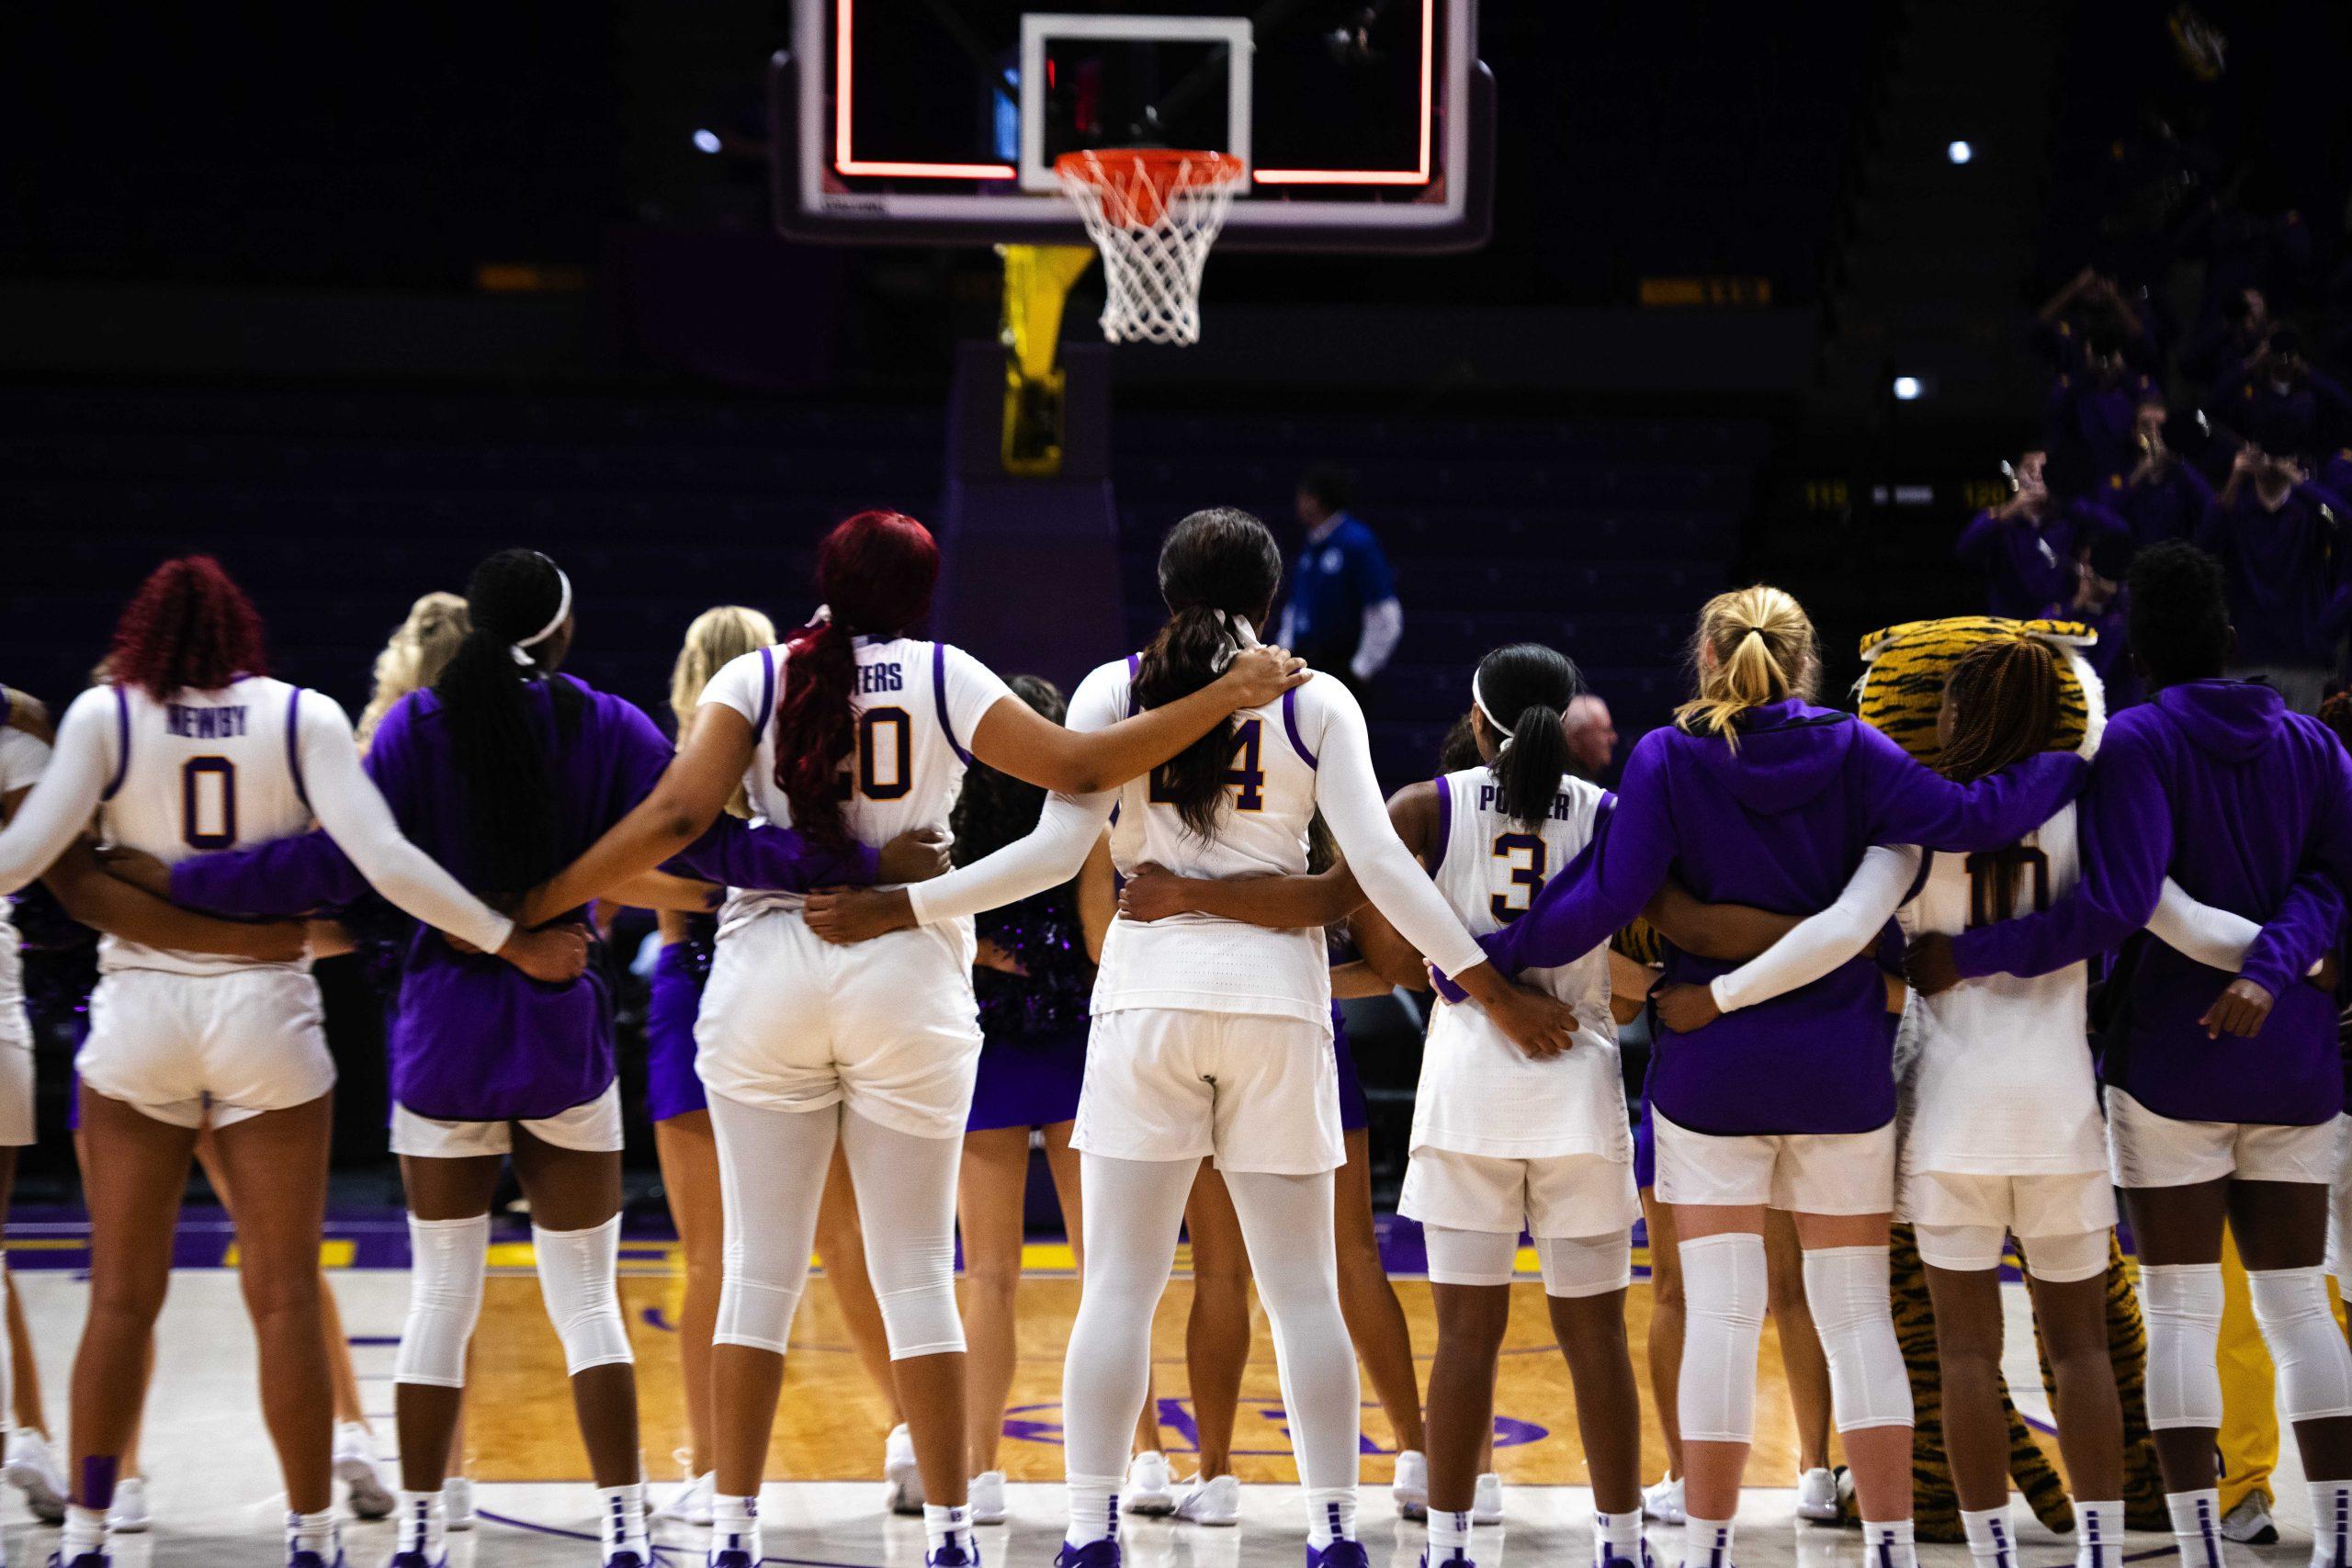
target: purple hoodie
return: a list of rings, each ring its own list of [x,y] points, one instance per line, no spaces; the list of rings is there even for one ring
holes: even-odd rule
[[[2308,482],[2293,488],[2275,513],[2263,505],[2252,483],[2243,485],[2233,503],[2214,501],[2199,524],[2194,542],[2219,558],[2226,574],[2232,619],[2239,636],[2234,659],[2239,664],[2333,669],[2347,615],[2346,558],[2336,534],[2352,516],[2345,502],[2318,484]]]
[[[1700,898],[1808,916],[1832,904],[1872,843],[1913,843],[1961,852],[1997,848],[2018,840],[2076,795],[2086,772],[2082,758],[2054,752],[1964,786],[1931,772],[1854,716],[1789,700],[1752,709],[1741,722],[1738,747],[1670,728],[1653,730],[1633,749],[1611,812],[1584,852],[1544,887],[1525,917],[1481,941],[1504,975],[1569,963],[1635,917],[1671,870]],[[1647,1087],[1657,1111],[1684,1128],[1716,1134],[1863,1133],[1894,1117],[1895,1095],[1883,984],[1874,956],[1863,953],[1815,983],[1683,1035],[1661,1030]],[[1702,984],[1737,965],[1702,960],[1668,946],[1667,975],[1672,981]]]
[[[2197,1021],[2233,978],[2151,942],[2128,976],[2128,1010],[2102,1075],[2158,1114],[2190,1120],[2311,1125],[2335,1115],[2343,1094],[2333,1000],[2300,977],[2335,942],[2344,911],[2339,890],[2352,886],[2352,760],[2330,731],[2260,684],[2212,680],[2171,686],[2110,720],[2082,808],[2083,875],[2075,891],[2043,913],[1967,931],[1954,940],[1962,976],[2046,974],[2117,945],[2144,925],[2168,874],[2197,899],[2267,924],[2241,971],[2278,998],[2268,1021],[2256,1038],[2210,1040]],[[2307,865],[2324,872],[2340,895],[2331,900],[2312,878],[2298,879]]]
[[[2104,506],[2076,501],[2057,508],[2040,523],[2022,515],[2003,519],[1988,509],[1978,513],[1964,529],[1954,549],[1960,561],[1984,570],[1987,579],[1987,614],[2019,619],[2068,617],[2077,586],[2079,547],[2087,541],[2096,547],[2129,539],[2129,524]]]
[[[442,1120],[541,1120],[597,1097],[615,1077],[610,1000],[596,967],[564,987],[536,983],[493,955],[458,953],[435,931],[419,926],[409,942],[388,1043],[394,1098],[417,1114]],[[560,724],[544,682],[529,688],[555,787],[560,853],[576,857],[645,797],[673,759],[672,744],[636,706],[561,675],[581,699],[576,711]],[[377,731],[365,764],[407,836],[470,886],[476,886],[466,825],[466,790],[453,760],[437,695],[426,691],[406,697],[389,713]],[[192,907],[250,916],[284,916],[350,903],[368,895],[367,884],[325,835],[316,832],[249,850],[195,857],[173,868],[172,897]],[[872,880],[871,850],[838,863],[789,831],[754,835],[723,816],[719,827],[671,864],[751,886],[782,876],[788,886]]]

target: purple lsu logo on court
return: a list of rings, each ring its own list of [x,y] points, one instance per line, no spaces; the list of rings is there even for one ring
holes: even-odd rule
[[[1291,1453],[1286,1413],[1278,1401],[1243,1399],[1239,1402],[1236,1448],[1231,1450],[1236,1457],[1288,1457]],[[1006,1438],[1059,1447],[1064,1439],[1057,1402],[1014,1406],[1008,1409],[1002,1430]],[[1159,1425],[1182,1439],[1168,1446],[1170,1452],[1198,1452],[1198,1431],[1188,1400],[1165,1396],[1157,1401]],[[1494,1443],[1497,1448],[1518,1447],[1538,1441],[1549,1436],[1549,1429],[1536,1424],[1498,1416],[1494,1421]],[[1253,1418],[1285,1439],[1281,1448],[1254,1448],[1240,1446]],[[1360,1436],[1360,1453],[1371,1457],[1393,1457],[1396,1450],[1380,1446],[1368,1434]],[[1376,1404],[1367,1403],[1366,1409],[1378,1409]]]

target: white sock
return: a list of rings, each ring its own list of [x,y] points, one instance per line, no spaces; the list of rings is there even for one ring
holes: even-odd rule
[[[1709,1520],[1686,1513],[1684,1559],[1685,1568],[1730,1568],[1734,1529],[1732,1520]]]
[[[2015,1540],[2011,1525],[2009,1506],[2006,1502],[1999,1507],[1983,1510],[1962,1509],[1960,1514],[1972,1558],[1978,1568],[2015,1568]]]
[[[106,1510],[86,1508],[77,1505],[69,1505],[62,1534],[59,1554],[62,1562],[70,1563],[79,1555],[104,1550],[107,1539]]]
[[[620,1550],[635,1551],[641,1558],[651,1560],[646,1517],[645,1489],[642,1482],[616,1487],[597,1489],[603,1551],[608,1556]]]
[[[2312,1564],[2317,1568],[2352,1568],[2352,1481],[2310,1482],[2313,1531]]]
[[[2077,1568],[2120,1568],[2124,1524],[2123,1506],[2120,1501],[2097,1502],[2075,1501],[2074,1507],[2077,1543]]]
[[[1095,1541],[1118,1539],[1118,1478],[1087,1477],[1072,1474],[1068,1477],[1069,1519],[1065,1543],[1074,1547],[1082,1547]]]
[[[925,1503],[923,1511],[928,1553],[936,1554],[944,1547],[952,1544],[961,1549],[967,1559],[976,1559],[971,1532],[973,1524],[968,1505],[947,1506]]]
[[[1357,1493],[1353,1487],[1309,1489],[1305,1494],[1308,1517],[1308,1547],[1314,1551],[1328,1548],[1337,1540],[1355,1540]]]
[[[1639,1563],[1642,1518],[1640,1509],[1622,1513],[1596,1511],[1594,1563],[1602,1568],[1612,1559]]]
[[[715,1495],[713,1500],[713,1522],[709,1551],[714,1555],[722,1551],[733,1550],[747,1552],[753,1562],[758,1562],[763,1557],[756,1496]]]
[[[1900,1521],[1880,1522],[1863,1521],[1863,1531],[1866,1557],[1873,1568],[1918,1568],[1913,1521],[1905,1519]]]
[[[2179,1554],[2181,1568],[2222,1568],[2223,1557],[2218,1526],[2220,1515],[2218,1488],[2211,1488],[2166,1495],[2166,1503]]]
[[[297,1551],[306,1550],[317,1553],[323,1562],[331,1565],[334,1562],[338,1549],[336,1518],[331,1508],[310,1514],[289,1511],[287,1517],[287,1551],[289,1558]]]
[[[1434,1568],[1456,1557],[1471,1560],[1472,1520],[1469,1512],[1446,1510],[1431,1507],[1428,1514],[1428,1563]]]
[[[446,1512],[441,1491],[418,1492],[403,1489],[398,1492],[396,1551],[423,1551],[429,1561],[438,1559],[446,1539]]]

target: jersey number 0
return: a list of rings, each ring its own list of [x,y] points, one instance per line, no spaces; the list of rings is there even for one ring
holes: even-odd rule
[[[223,756],[209,755],[190,758],[182,768],[183,842],[195,850],[212,851],[232,847],[238,837],[233,761]]]
[[[910,716],[904,709],[893,706],[866,708],[858,715],[854,777],[846,770],[841,776],[837,793],[846,801],[855,794],[875,801],[894,801],[906,795],[911,788],[911,733]]]

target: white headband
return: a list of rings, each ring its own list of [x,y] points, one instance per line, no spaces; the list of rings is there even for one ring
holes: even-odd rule
[[[562,626],[571,615],[572,600],[571,585],[567,575],[560,568],[556,568],[560,584],[560,600],[553,617],[537,633],[510,645],[510,654],[518,665],[529,666],[535,663],[535,659],[527,650],[546,640]]]
[[[1493,729],[1507,741],[1513,737],[1513,729],[1502,724],[1484,700],[1478,674],[1475,670],[1472,682],[1474,705]]]

